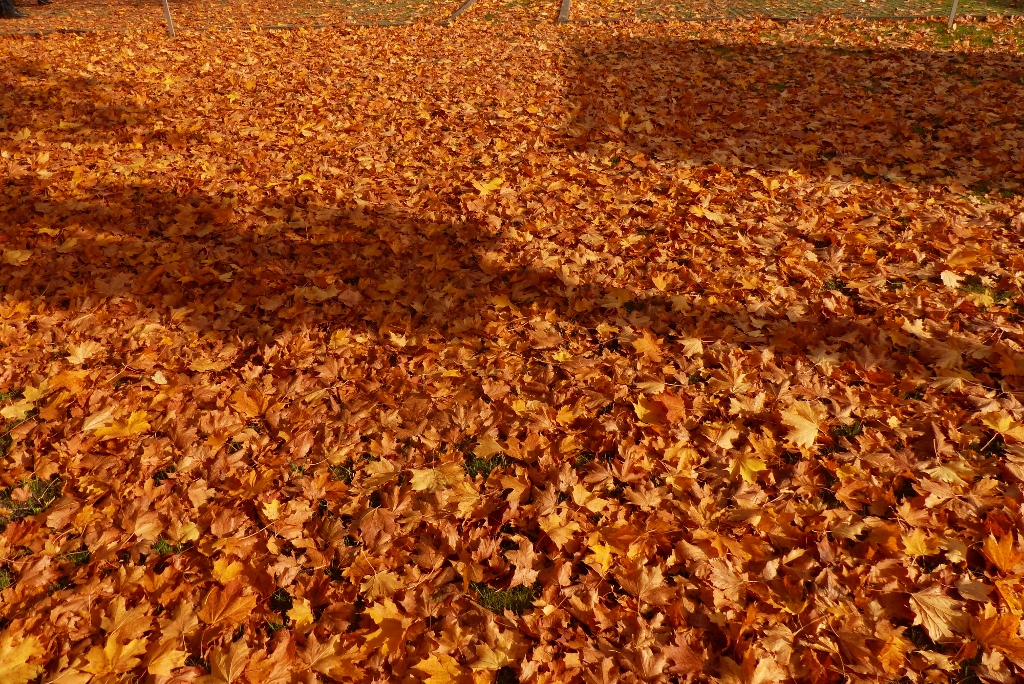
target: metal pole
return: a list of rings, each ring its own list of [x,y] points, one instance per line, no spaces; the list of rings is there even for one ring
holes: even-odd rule
[[[171,37],[175,37],[175,29],[173,21],[168,4],[168,0],[163,0],[163,6],[166,20],[168,28],[168,32]]]
[[[958,4],[958,0],[953,0],[948,23],[948,29],[952,30],[956,15],[957,11]]]

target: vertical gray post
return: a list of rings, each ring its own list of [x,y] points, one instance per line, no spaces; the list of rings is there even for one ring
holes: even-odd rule
[[[958,0],[953,0],[948,23],[948,29],[952,30],[956,15],[957,11],[958,4]]]
[[[570,20],[571,0],[562,0],[560,10],[557,21],[560,23],[568,23]]]
[[[172,17],[170,11],[169,7],[168,0],[163,0],[163,6],[168,29],[168,32],[171,37],[175,37],[175,29]]]

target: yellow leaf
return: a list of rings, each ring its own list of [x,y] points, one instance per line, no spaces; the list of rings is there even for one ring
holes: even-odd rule
[[[494,671],[511,664],[515,661],[507,657],[507,655],[499,651],[495,651],[486,644],[481,644],[477,646],[477,660],[469,666],[474,672],[483,671]],[[490,679],[485,681],[491,681]]]
[[[115,411],[115,406],[109,406],[92,414],[85,419],[81,430],[85,431],[96,430],[113,422],[113,415]]]
[[[551,539],[560,550],[572,537],[574,532],[578,531],[580,527],[575,521],[571,521],[564,523],[559,515],[552,514],[540,519],[540,525],[542,529]]]
[[[443,488],[446,483],[443,475],[439,470],[432,468],[426,468],[422,469],[413,469],[410,484],[413,491],[421,492],[425,491],[429,492]]]
[[[264,503],[262,507],[262,513],[268,520],[273,521],[279,519],[281,515],[281,503],[279,499],[274,499]]]
[[[362,583],[360,589],[371,601],[381,597],[389,597],[395,593],[402,587],[402,583],[398,575],[392,572],[384,572],[371,575]]]
[[[14,266],[21,266],[30,259],[32,253],[31,250],[3,250],[3,263]]]
[[[67,358],[70,363],[77,365],[82,365],[90,358],[101,352],[105,348],[101,345],[92,341],[86,341],[79,344],[69,346],[69,355]]]
[[[485,183],[474,181],[473,184],[479,192],[481,196],[485,196],[499,188],[504,183],[504,179],[501,177],[497,177]]]
[[[238,561],[232,561],[228,558],[220,558],[214,562],[212,573],[214,578],[224,586],[239,576],[245,567]]]
[[[486,435],[478,440],[478,445],[473,451],[474,455],[482,459],[486,459],[496,454],[503,452],[504,448],[490,435]]]
[[[740,436],[740,432],[734,425],[714,422],[701,425],[700,430],[701,434],[714,444],[725,450],[729,450],[733,448],[734,441]]]
[[[413,668],[427,675],[426,684],[451,684],[458,681],[465,672],[456,660],[449,655],[434,653],[428,659],[418,662]]]
[[[913,557],[920,557],[933,555],[940,550],[938,540],[932,537],[924,530],[920,528],[915,528],[911,533],[902,535],[902,540],[906,554]]]
[[[311,609],[311,605],[308,599],[303,598],[294,601],[291,609],[287,611],[287,616],[292,620],[295,628],[300,629],[314,622],[314,617]]]
[[[1009,414],[1004,411],[998,411],[1000,412],[988,413],[982,418],[982,423],[989,427],[1004,437],[1009,437],[1016,441],[1024,441],[1024,425],[1014,420]]]
[[[704,350],[702,340],[698,338],[686,338],[678,341],[683,347],[684,353],[687,357],[697,355],[703,354]]]
[[[140,434],[144,432],[150,428],[150,424],[146,421],[147,415],[146,411],[135,411],[124,421],[117,420],[110,426],[97,428],[95,431],[96,437],[111,439],[115,438],[128,437]]]
[[[148,659],[147,668],[148,673],[154,675],[169,676],[175,668],[184,667],[187,656],[186,652],[175,648],[177,642],[170,640],[159,644]]]
[[[602,543],[590,546],[591,553],[584,558],[585,562],[596,569],[600,568],[602,577],[607,574],[613,562],[612,549],[610,545]]]
[[[958,288],[963,278],[952,271],[945,270],[941,272],[940,277],[944,285],[951,288]]]
[[[15,646],[13,629],[0,635],[0,684],[25,684],[35,678],[42,669],[39,665],[30,664],[28,661],[44,654],[45,650],[34,636],[26,636]]]
[[[364,652],[378,652],[383,655],[397,652],[399,648],[404,648],[404,634],[411,621],[403,616],[394,602],[386,598],[382,603],[372,605],[365,611],[377,625],[378,629],[366,637],[366,642],[363,648]]]
[[[644,423],[650,425],[660,425],[664,424],[666,419],[664,405],[659,401],[642,396],[633,406],[639,420]]]
[[[885,672],[891,674],[896,674],[903,666],[905,662],[907,653],[913,650],[914,646],[912,642],[896,632],[890,633],[879,651],[878,658],[880,664]]]
[[[251,419],[261,415],[265,404],[262,394],[256,390],[245,391],[239,390],[232,394],[231,399],[231,406],[244,416]]]
[[[15,403],[7,406],[0,410],[0,415],[8,420],[18,422],[26,419],[28,415],[35,407],[33,402],[27,399],[23,399]]]
[[[230,644],[227,651],[215,650],[210,653],[209,660],[211,667],[211,674],[199,678],[198,684],[229,684],[240,679],[248,659],[249,649],[244,640],[241,640]]]
[[[649,361],[656,363],[660,361],[662,357],[658,339],[651,335],[650,332],[645,330],[643,336],[633,341],[632,345],[636,351]]]
[[[757,473],[767,468],[765,461],[751,454],[740,454],[733,462],[731,471],[733,475],[740,475],[742,479],[749,483],[754,483],[757,479]]]
[[[781,412],[782,423],[792,428],[785,438],[800,447],[809,448],[814,445],[821,424],[827,416],[826,411],[820,404],[803,401],[799,401],[787,410]]]
[[[991,535],[985,540],[983,547],[983,553],[1002,573],[1012,573],[1017,566],[1024,560],[1024,555],[1015,549],[1012,535],[1006,534],[1002,539],[997,541],[995,537]]]
[[[924,323],[923,319],[917,319],[912,322],[906,320],[902,326],[902,330],[922,339],[927,339],[932,337],[931,333],[924,329],[923,325]]]
[[[250,614],[257,604],[257,597],[248,591],[242,584],[240,580],[236,579],[223,588],[213,587],[204,599],[203,604],[197,615],[206,624],[214,625],[224,623],[231,628],[248,618]]]

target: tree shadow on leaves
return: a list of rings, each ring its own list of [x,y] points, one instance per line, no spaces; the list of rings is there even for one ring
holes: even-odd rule
[[[481,347],[496,333],[487,327],[501,307],[527,312],[535,327],[520,322],[525,354],[531,341],[545,347],[566,342],[550,328],[553,321],[574,321],[590,332],[602,321],[617,320],[668,338],[708,338],[727,328],[750,330],[749,313],[716,311],[678,326],[673,297],[618,280],[593,266],[573,270],[516,247],[506,228],[524,223],[495,203],[465,209],[465,197],[441,198],[463,210],[457,220],[393,205],[358,200],[333,204],[307,190],[280,188],[254,205],[185,185],[176,190],[145,182],[89,177],[47,198],[18,193],[31,185],[31,173],[8,179],[6,223],[34,226],[39,240],[23,266],[6,263],[2,294],[75,313],[102,301],[128,299],[154,319],[180,322],[200,335],[215,332],[232,339],[232,364],[244,363],[261,346],[295,330],[328,330],[355,323],[407,353],[409,340],[475,339]],[[937,183],[1020,191],[1023,148],[1005,143],[1016,134],[1016,106],[1024,74],[1015,55],[881,50],[864,51],[619,37],[577,43],[563,99],[574,114],[548,147],[556,155],[612,156],[612,170],[623,174],[644,168],[643,158],[730,173],[739,182],[733,194],[745,200],[767,199],[779,187],[769,179],[790,173],[897,185]],[[715,264],[697,264],[671,251],[681,244],[717,244],[723,263],[743,257],[717,234],[714,218],[682,210],[687,197],[671,191],[675,209],[660,210],[641,201],[606,217],[608,225],[632,225],[601,245],[635,261],[647,250],[679,274],[678,294],[729,291],[740,283],[716,281]],[[152,129],[160,114],[107,92],[124,91],[88,77],[75,84],[32,84],[44,77],[45,64],[14,64],[12,73],[21,75],[15,99],[36,104],[49,125],[60,127],[62,105],[69,120],[87,121],[98,144],[132,144],[146,130],[145,143],[189,150],[175,128]],[[751,340],[754,347],[779,344],[792,351],[867,324],[880,301],[856,304],[864,321],[830,322],[822,309],[797,324],[783,317],[767,337]],[[843,288],[780,264],[779,281],[815,293]],[[826,253],[831,244],[815,244],[816,232],[790,227],[787,233]],[[588,236],[550,231],[553,242],[571,250]],[[778,226],[729,227],[730,231],[770,237]],[[515,186],[523,171],[508,169],[505,185]],[[8,129],[30,123],[10,118]]]
[[[916,184],[956,179],[968,187],[986,183],[1020,192],[1024,160],[1012,141],[1017,135],[1018,103],[1024,91],[1024,69],[1019,56],[1008,51],[972,53],[883,49],[841,49],[790,45],[746,44],[623,37],[580,43],[567,97],[577,109],[567,131],[580,149],[621,146],[662,160],[721,165],[738,171],[781,172],[793,170],[814,176],[855,176]]]

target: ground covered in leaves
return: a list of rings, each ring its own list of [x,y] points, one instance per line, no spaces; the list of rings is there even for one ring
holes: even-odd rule
[[[940,24],[778,23],[604,25],[490,24],[481,17],[446,28],[185,33],[174,42],[155,32],[1,39],[0,56],[0,682],[112,682],[148,676],[152,682],[727,682],[1018,681],[1024,664],[1024,552],[1021,547],[1024,464],[1024,149],[1021,23],[992,23],[950,36]]]
[[[173,22],[179,31],[237,28],[315,27],[404,25],[418,23],[448,23],[466,0],[274,0],[168,0]],[[777,17],[804,18],[853,17],[945,17],[950,11],[950,0],[737,0],[713,2],[709,0],[573,0],[569,4],[568,21],[627,21]],[[32,0],[15,0],[29,17],[0,23],[0,33],[21,32],[167,30],[161,0],[55,0],[51,5],[39,6]],[[475,0],[461,15],[463,21],[483,20],[496,23],[555,22],[562,7],[562,0]],[[1024,0],[960,0],[958,13],[962,16],[1006,17],[1024,14]]]

